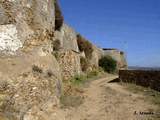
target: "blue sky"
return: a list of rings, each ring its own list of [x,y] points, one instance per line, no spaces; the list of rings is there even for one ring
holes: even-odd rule
[[[129,65],[146,66],[150,67],[151,66],[160,66],[160,0],[60,0],[60,5],[64,15],[66,23],[73,27],[76,31],[80,33],[84,36],[89,40],[98,46],[105,48],[117,48],[126,52],[127,54],[127,58]]]

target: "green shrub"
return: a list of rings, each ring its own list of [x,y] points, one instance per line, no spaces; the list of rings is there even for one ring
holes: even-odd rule
[[[83,57],[81,57],[80,60],[81,68],[83,72],[87,71],[88,67],[89,67],[89,63],[88,59],[87,59]]]
[[[35,65],[32,66],[32,71],[38,73],[43,73],[43,70],[37,66]]]
[[[54,2],[55,6],[55,30],[58,30],[58,32],[61,28],[63,24],[64,19],[59,5],[57,1],[58,0],[55,0],[55,4]]]
[[[47,76],[50,77],[52,77],[54,75],[52,71],[50,70],[47,71]]]
[[[86,79],[86,76],[84,75],[76,75],[71,79],[71,83],[75,85],[80,85],[84,83]]]
[[[93,48],[91,43],[80,35],[79,33],[77,36],[77,40],[78,46],[80,51],[83,52],[84,50],[84,52],[86,56],[86,57],[90,59],[92,56]]]
[[[106,56],[102,57],[99,61],[99,66],[103,68],[105,72],[114,73],[115,72],[117,67],[117,64],[116,59],[115,61],[112,57],[108,56]]]
[[[0,93],[6,91],[8,89],[9,85],[9,81],[4,80],[0,80]]]
[[[56,51],[60,50],[61,45],[60,40],[56,39],[56,40],[52,42],[53,51]]]

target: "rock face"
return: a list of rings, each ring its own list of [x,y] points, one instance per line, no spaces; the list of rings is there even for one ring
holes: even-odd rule
[[[72,28],[65,24],[62,25],[64,26],[62,26],[60,31],[55,31],[54,40],[59,40],[60,42],[59,58],[58,62],[59,61],[62,72],[62,76],[63,80],[67,80],[74,76],[79,74],[81,73],[80,56],[79,50],[77,42],[77,34]]]
[[[21,47],[22,47],[22,43],[21,42],[19,38],[18,40],[18,35],[17,35],[18,33],[15,25],[11,24],[7,25],[1,25],[0,30],[0,49],[1,51],[5,51],[5,50],[11,53],[15,52],[17,50]]]
[[[55,0],[1,0],[0,4],[0,56],[0,107],[0,112],[4,117],[4,119],[11,120],[38,120],[42,119],[47,120],[53,120],[55,115],[54,107],[58,105],[58,99],[61,94],[61,70],[58,62],[52,54],[52,49],[51,42],[53,38],[55,24],[54,1]]]
[[[8,57],[0,58],[0,88],[2,88],[0,94],[0,96],[3,96],[3,99],[0,100],[0,110],[4,113],[6,117],[10,119],[15,118],[15,120],[21,120],[21,119],[26,117],[30,120],[34,120],[35,116],[38,120],[41,119],[35,114],[34,113],[38,111],[39,111],[43,112],[42,117],[45,112],[49,108],[44,108],[47,106],[54,106],[58,105],[58,98],[61,94],[61,71],[58,63],[55,58],[50,54],[46,54],[44,57],[44,53],[42,53],[39,49],[35,49],[34,51],[17,56]],[[29,116],[33,116],[28,118],[27,113],[30,112]]]
[[[76,52],[72,50],[67,50],[69,51],[61,51],[60,54],[59,61],[62,72],[63,81],[64,80],[68,80],[76,75],[77,75],[81,74],[81,70],[80,59],[80,53]]]
[[[64,50],[72,50],[76,52],[79,52],[79,49],[77,43],[77,34],[72,28],[65,24],[64,23],[60,31],[55,31],[55,35],[54,39],[57,40],[59,40],[61,44],[61,48]]]
[[[120,51],[116,49],[105,49],[104,47],[103,51],[103,55],[107,55],[110,56],[117,61],[117,63],[118,69],[122,70],[123,69],[127,69],[128,68],[127,63],[124,52]]]
[[[92,56],[90,60],[91,65],[97,67],[99,67],[99,60],[103,55],[103,50],[102,49],[97,47],[93,45],[93,49]]]
[[[54,10],[54,0],[40,0],[42,1],[36,0],[1,0],[0,3],[0,29],[0,48],[1,52],[2,50],[8,53],[12,53],[24,46],[29,44],[34,45],[38,44],[42,41],[48,40],[48,37],[53,34],[54,30],[54,21],[55,17]]]

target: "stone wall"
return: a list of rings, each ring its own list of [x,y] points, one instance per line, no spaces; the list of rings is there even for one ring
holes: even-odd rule
[[[67,80],[76,75],[81,73],[80,59],[80,55],[78,46],[77,41],[77,34],[72,28],[65,24],[62,25],[64,26],[62,26],[60,31],[55,31],[54,38],[54,40],[59,40],[60,42],[60,50],[58,52],[59,59],[58,60],[60,64],[62,72],[62,76],[63,80]]]
[[[97,67],[99,67],[99,60],[103,55],[103,50],[102,49],[97,47],[93,45],[93,49],[92,56],[90,60],[91,65]]]
[[[110,56],[117,61],[118,70],[119,69],[127,69],[128,67],[127,68],[127,63],[124,52],[120,51],[116,49],[103,49],[103,55],[106,56],[106,55]]]
[[[160,91],[160,71],[150,71],[134,70],[120,70],[119,73],[119,77],[122,82],[133,83],[137,85],[140,85],[145,87],[149,87],[155,90]]]
[[[63,81],[64,80],[68,80],[74,76],[80,74],[81,72],[80,57],[80,53],[77,52],[72,50],[68,50],[66,51],[62,51],[58,54],[60,54],[59,56],[59,60],[57,61],[59,61],[62,72]]]
[[[72,28],[65,24],[64,23],[60,31],[55,31],[55,35],[54,39],[56,40],[60,40],[61,44],[61,48],[64,50],[75,50],[73,51],[79,52],[79,49],[77,43],[77,34]]]

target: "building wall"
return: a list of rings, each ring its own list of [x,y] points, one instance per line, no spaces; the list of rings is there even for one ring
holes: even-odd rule
[[[127,63],[124,52],[120,51],[116,49],[105,49],[107,50],[103,50],[103,55],[106,56],[106,55],[110,56],[117,61],[117,65],[119,69],[127,69]]]

